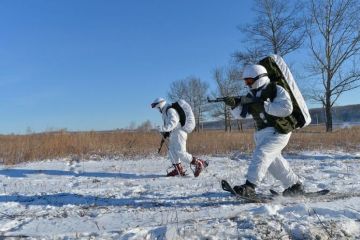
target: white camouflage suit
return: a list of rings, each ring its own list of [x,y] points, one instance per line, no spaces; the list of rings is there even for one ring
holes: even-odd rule
[[[252,160],[249,166],[247,176],[247,180],[256,185],[259,185],[268,171],[277,179],[281,181],[284,187],[287,188],[297,183],[299,180],[298,176],[292,171],[286,159],[282,156],[281,151],[287,144],[291,135],[291,132],[287,134],[280,134],[272,127],[267,127],[255,132],[254,138],[256,146],[253,155]],[[265,112],[271,115],[281,117],[289,116],[294,111],[289,93],[283,88],[277,85],[277,93],[272,102],[266,100],[264,103]],[[239,117],[242,109],[241,105],[232,110],[233,117]],[[267,77],[257,80],[262,81],[261,85],[263,90],[271,80]],[[256,93],[256,97],[260,97],[261,93],[261,89]]]
[[[192,160],[192,155],[187,152],[186,149],[187,133],[183,130],[182,130],[180,122],[180,118],[176,110],[172,108],[167,108],[171,105],[167,104],[161,109],[162,114],[162,118],[164,123],[164,125],[160,127],[159,132],[170,132],[169,143],[169,148],[168,152],[170,160],[172,164],[176,164],[180,163],[184,160],[190,163]]]

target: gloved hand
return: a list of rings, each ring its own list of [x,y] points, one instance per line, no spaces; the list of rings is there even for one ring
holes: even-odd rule
[[[227,96],[225,97],[224,98],[224,103],[229,106],[232,107],[234,107],[238,105],[239,99],[240,98],[238,98]]]
[[[170,133],[171,132],[166,132],[162,130],[164,129],[160,126],[157,126],[157,129],[163,137],[165,139],[169,137]]]
[[[160,132],[165,140],[167,138],[170,136],[170,132]]]

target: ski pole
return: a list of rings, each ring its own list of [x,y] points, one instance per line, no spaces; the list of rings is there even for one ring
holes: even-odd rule
[[[160,146],[158,150],[158,152],[159,154],[161,150],[163,145],[164,145],[165,142],[165,145],[168,151],[168,155],[169,154],[171,159],[173,159],[173,156],[171,151],[169,151],[169,147],[167,143],[166,142],[166,137],[163,136],[165,135],[161,134],[162,136],[161,143],[160,141]],[[176,170],[178,173],[178,175],[183,176],[180,173],[180,172],[177,166],[174,165]]]
[[[158,153],[160,153],[163,145],[165,141],[164,137],[162,137],[160,144],[160,146],[158,150]]]

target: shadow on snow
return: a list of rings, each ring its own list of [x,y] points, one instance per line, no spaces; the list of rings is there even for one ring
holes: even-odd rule
[[[10,177],[27,177],[28,175],[35,174],[41,174],[57,176],[63,176],[86,177],[90,177],[109,178],[113,178],[134,179],[141,179],[154,178],[165,177],[165,175],[151,174],[145,174],[123,173],[118,173],[96,172],[86,172],[76,173],[72,171],[54,170],[42,170],[22,169],[1,169],[0,171],[0,175],[2,175]]]
[[[144,196],[125,198],[116,198],[108,197],[110,198],[103,197],[84,195],[69,193],[62,193],[43,195],[0,195],[0,202],[15,202],[27,206],[34,205],[55,206],[59,207],[67,205],[74,205],[88,207],[102,207],[107,206],[120,207],[145,208],[168,207],[202,207],[222,205],[233,205],[241,202],[231,197],[231,200],[228,199],[229,193],[209,192],[207,193],[186,196],[162,197],[148,197]],[[188,202],[195,199],[199,199],[197,201]]]

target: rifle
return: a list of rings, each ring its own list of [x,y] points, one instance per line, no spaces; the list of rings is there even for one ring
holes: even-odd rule
[[[224,102],[225,97],[218,97],[215,99],[210,99],[208,96],[207,99],[208,103],[220,102]]]
[[[260,101],[259,98],[257,98],[251,97],[247,95],[248,96],[234,96],[234,98],[240,99],[240,100],[239,104],[243,105],[255,103]],[[226,97],[218,97],[214,99],[210,99],[208,96],[207,99],[208,103],[223,102],[224,102]]]

